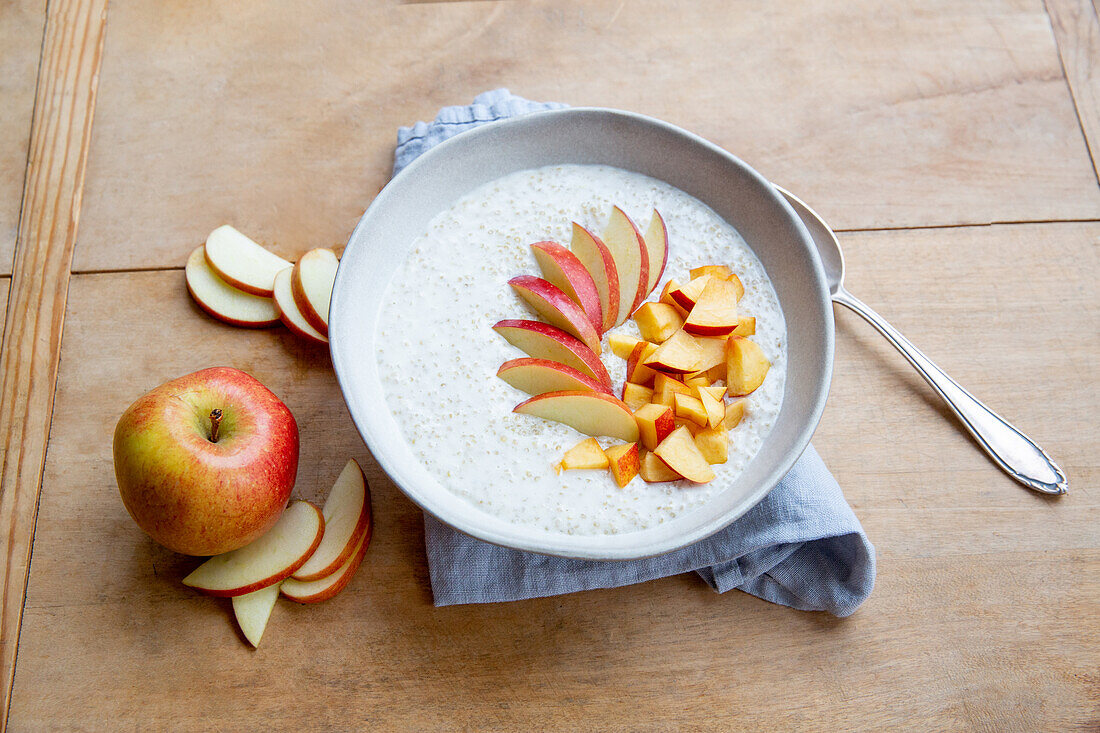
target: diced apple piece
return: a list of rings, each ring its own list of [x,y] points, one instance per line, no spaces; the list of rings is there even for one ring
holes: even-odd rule
[[[668,250],[668,236],[666,224],[658,211],[654,209],[644,237],[644,241],[648,252],[649,276],[647,294],[652,292],[660,280],[667,264]]]
[[[726,388],[723,386],[709,386],[701,388],[710,393],[714,400],[720,403],[722,403],[726,393]]]
[[[707,371],[713,367],[721,365],[724,369],[726,362],[727,350],[726,337],[718,338],[696,337],[696,342],[703,351],[703,355],[697,364],[697,371]]]
[[[696,371],[695,366],[703,356],[703,350],[692,336],[680,329],[654,351],[642,364],[658,371],[671,374],[681,374]]]
[[[641,443],[646,449],[653,450],[676,428],[672,409],[667,406],[653,403],[641,406],[634,414],[638,424]]]
[[[680,394],[674,395],[674,408],[676,416],[689,420],[703,427],[708,424],[708,418],[707,413],[703,405],[699,399],[693,396]]]
[[[727,266],[721,265],[708,265],[692,268],[689,272],[689,278],[694,279],[706,275],[710,275],[722,279],[727,279],[732,275],[732,271]]]
[[[707,377],[705,372],[696,372],[691,374],[685,375],[683,382],[687,387],[692,388],[703,386],[703,387],[710,386],[710,381]]]
[[[686,284],[677,288],[668,291],[668,295],[675,303],[689,312],[693,309],[702,293],[712,278],[710,275],[704,275],[693,279]]]
[[[682,478],[679,474],[672,470],[662,459],[652,452],[646,451],[641,458],[639,472],[644,481],[648,483],[654,483],[674,481]]]
[[[331,488],[322,510],[325,521],[325,530],[321,543],[305,564],[292,574],[293,579],[303,581],[317,580],[338,571],[353,553],[363,535],[372,532],[372,518],[369,488],[360,466],[353,458],[347,462]]]
[[[738,425],[743,418],[745,409],[745,399],[738,399],[726,405],[723,421],[722,425],[728,429],[732,429]]]
[[[674,279],[670,279],[666,284],[663,289],[660,297],[659,302],[673,306],[682,318],[686,318],[688,314],[688,309],[683,308],[671,295],[672,291],[678,290],[682,287],[680,283]]]
[[[755,335],[756,328],[755,330],[756,321],[755,317],[738,316],[738,325],[729,335],[743,336],[741,337]]]
[[[729,438],[728,430],[720,425],[705,428],[694,435],[695,444],[709,465],[727,463]]]
[[[492,328],[510,343],[533,358],[546,359],[558,362],[578,370],[602,383],[610,390],[612,384],[609,374],[597,354],[575,337],[558,328],[538,321],[515,319],[501,320]]]
[[[705,372],[712,385],[717,381],[725,381],[727,369],[725,359],[723,362],[712,367]]]
[[[603,313],[599,294],[591,274],[576,255],[558,243],[549,241],[543,241],[531,245],[533,254],[545,280],[559,288],[582,309],[598,333],[603,333]]]
[[[279,588],[282,595],[295,602],[306,604],[318,603],[332,598],[344,589],[350,582],[363,560],[371,538],[370,532],[362,536],[350,556],[336,572],[322,578],[311,581],[300,581],[292,578],[285,580]]]
[[[292,272],[292,291],[296,302],[303,316],[315,329],[327,337],[328,333],[328,317],[332,290],[339,264],[336,254],[331,249],[320,248],[309,251],[298,260]]]
[[[551,360],[528,358],[520,358],[507,361],[498,369],[497,376],[514,387],[531,395],[539,395],[547,392],[564,391],[596,391],[610,394],[610,390],[605,385],[573,368]]]
[[[683,326],[684,320],[675,307],[664,303],[646,302],[635,313],[633,317],[643,338],[647,341],[658,344],[664,342]]]
[[[647,387],[629,382],[625,382],[623,387],[622,396],[623,402],[632,410],[636,410],[642,406],[651,402],[654,394],[654,390]]]
[[[757,344],[746,338],[733,336],[728,339],[727,346],[727,370],[726,383],[729,396],[743,396],[752,392],[762,384],[771,365]]]
[[[328,344],[328,338],[314,327],[306,320],[293,296],[292,283],[292,268],[287,268],[276,275],[274,283],[274,293],[273,297],[279,317],[291,332],[309,341],[320,344]]]
[[[686,428],[690,433],[693,436],[705,429],[705,427],[685,418],[677,417],[676,420],[676,424],[677,428],[682,427]]]
[[[257,328],[279,324],[279,317],[273,299],[250,294],[233,287],[220,278],[206,261],[203,245],[199,247],[190,254],[185,269],[186,284],[192,297],[203,310],[213,317],[231,325]]]
[[[624,487],[639,473],[640,461],[637,442],[626,444],[612,446],[605,451],[609,464],[610,470],[620,488]]]
[[[535,396],[514,408],[514,412],[539,417],[568,425],[586,435],[617,438],[629,442],[636,442],[639,436],[637,422],[627,405],[613,396],[597,392],[563,391]]]
[[[293,500],[270,530],[255,541],[239,549],[210,558],[184,579],[183,583],[213,596],[230,597],[250,593],[286,579],[306,562],[320,543],[324,532],[324,521],[321,511],[307,502]],[[631,423],[636,427],[632,414]]]
[[[691,395],[691,389],[679,380],[666,374],[658,373],[654,381],[654,388],[655,392],[662,392],[679,393],[687,395]]]
[[[738,301],[743,297],[745,290],[744,286],[737,274],[731,274],[727,279],[734,287],[737,294]]]
[[[648,293],[649,271],[648,250],[641,234],[633,222],[619,207],[615,206],[612,210],[608,224],[603,233],[603,241],[613,257],[620,284],[620,296],[619,309],[614,325],[622,324],[644,300]]]
[[[627,361],[626,381],[645,386],[652,384],[655,374],[652,369],[644,365],[645,360],[654,354],[659,347],[643,340],[634,347]]]
[[[606,332],[616,325],[620,300],[620,280],[614,257],[602,240],[574,221],[572,228],[571,250],[582,263],[591,275],[600,300],[603,322],[599,332]]]
[[[725,413],[725,404],[719,399],[715,399],[707,386],[695,387],[694,393],[704,408],[707,418],[706,423],[708,427],[714,428],[721,424]]]
[[[284,269],[292,267],[292,263],[266,249],[231,226],[223,225],[213,230],[206,240],[204,253],[207,261],[214,271],[228,284],[251,294],[267,297],[273,296],[275,275]]]
[[[235,617],[242,632],[248,641],[254,648],[258,646],[279,594],[280,582],[243,595],[234,596],[231,601]]]
[[[588,469],[606,469],[609,465],[608,457],[595,438],[586,438],[564,453],[560,466],[565,470]]]
[[[609,344],[612,351],[615,355],[624,360],[628,359],[631,352],[638,343],[643,340],[628,335],[618,334],[614,334],[608,337]]]
[[[685,331],[700,336],[726,336],[739,326],[736,290],[729,281],[712,277],[700,295],[695,305],[691,310],[683,326]]]
[[[698,483],[705,483],[714,479],[715,475],[704,457],[695,444],[693,437],[686,427],[681,426],[672,432],[653,452],[674,471],[686,479]]]
[[[591,322],[580,307],[558,288],[543,279],[530,276],[518,276],[510,280],[509,284],[522,299],[550,324],[575,336],[596,354],[600,354],[602,347],[599,335]]]

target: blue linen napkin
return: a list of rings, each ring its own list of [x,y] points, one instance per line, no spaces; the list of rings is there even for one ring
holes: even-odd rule
[[[811,445],[795,465],[765,499],[727,528],[695,544],[662,556],[634,561],[581,561],[523,552],[492,545],[463,534],[425,514],[426,547],[435,606],[509,601],[621,586],[692,571],[719,593],[736,588],[772,602],[803,610],[822,610],[841,617],[852,614],[872,592],[875,576],[875,552],[837,483]],[[472,105],[443,108],[432,123],[418,122],[413,126],[399,128],[393,174],[431,147],[471,127],[514,116],[564,106],[557,103],[535,103],[499,89],[476,96]]]

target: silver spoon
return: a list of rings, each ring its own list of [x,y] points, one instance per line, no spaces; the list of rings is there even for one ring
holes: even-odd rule
[[[1068,483],[1065,474],[1041,448],[1025,435],[974,397],[938,367],[912,343],[874,311],[847,291],[843,286],[844,264],[843,257],[837,237],[817,213],[795,196],[779,186],[774,186],[788,201],[806,226],[820,254],[832,300],[851,309],[868,321],[900,351],[953,410],[965,427],[998,466],[1020,483],[1037,492],[1050,495],[1066,494]]]

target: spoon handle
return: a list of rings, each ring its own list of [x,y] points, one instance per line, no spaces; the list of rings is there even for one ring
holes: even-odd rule
[[[1020,483],[1037,492],[1050,495],[1066,494],[1068,483],[1065,474],[1041,448],[1020,431],[987,407],[945,373],[911,342],[868,306],[841,287],[833,296],[834,301],[851,309],[864,318],[892,343],[921,374],[955,413],[978,443],[1003,470]]]

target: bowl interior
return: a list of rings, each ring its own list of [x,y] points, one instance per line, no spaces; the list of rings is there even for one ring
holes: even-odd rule
[[[806,447],[823,411],[830,380],[833,352],[832,312],[821,264],[808,233],[784,199],[761,176],[729,153],[690,133],[651,118],[612,110],[576,108],[538,113],[480,127],[435,147],[408,166],[378,195],[353,232],[340,265],[330,308],[330,340],[334,367],[353,420],[380,466],[415,503],[446,523],[479,539],[518,549],[585,559],[630,559],[660,554],[685,546],[723,528],[762,499],[788,471]],[[388,282],[401,267],[410,248],[435,215],[478,186],[514,171],[566,163],[610,165],[660,179],[699,199],[736,228],[761,261],[776,290],[787,324],[788,362],[785,392],[776,425],[734,485],[698,509],[655,527],[627,534],[591,536],[553,534],[511,524],[480,511],[442,486],[413,455],[387,405],[374,354],[378,319]]]

